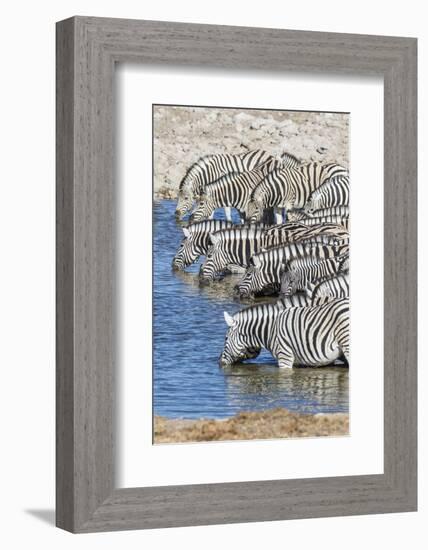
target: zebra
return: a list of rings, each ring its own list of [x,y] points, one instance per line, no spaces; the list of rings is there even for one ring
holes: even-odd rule
[[[240,213],[241,217],[245,210],[252,191],[269,172],[282,166],[281,159],[273,158],[253,170],[242,173],[233,173],[227,174],[214,182],[207,185],[189,220],[192,223],[210,218],[210,217],[216,209],[226,207],[233,207]]]
[[[302,222],[305,220],[315,218],[330,216],[335,216],[345,218],[349,217],[349,206],[337,206],[328,208],[317,210],[310,214],[306,213],[303,209],[296,209],[289,211],[288,216],[288,221],[298,222]]]
[[[175,270],[182,270],[194,263],[198,260],[200,256],[205,255],[211,245],[210,236],[213,233],[224,229],[233,227],[233,223],[222,220],[207,220],[183,228],[184,237],[180,244],[172,262],[172,268]]]
[[[345,176],[338,176],[330,179],[314,191],[310,196],[304,208],[305,213],[310,215],[319,210],[329,208],[340,206],[349,206],[349,196],[350,192],[349,187],[349,177]]]
[[[334,226],[325,228],[326,237],[317,237],[314,230],[298,224],[286,224],[286,228],[280,231],[274,232],[275,226],[271,228],[261,224],[251,224],[253,225],[236,226],[211,235],[211,241],[213,245],[200,269],[200,279],[207,282],[213,280],[216,276],[232,266],[243,268],[248,267],[250,259],[256,253],[269,248],[297,241],[302,233],[307,240],[312,237],[312,241],[316,242],[318,238],[325,244],[333,244],[346,242],[340,240],[342,235],[345,240],[345,234],[341,226],[335,226],[338,231],[333,231]],[[329,230],[333,235],[328,235]]]
[[[349,273],[340,273],[333,277],[328,278],[312,285],[308,288],[311,301],[315,304],[321,297],[327,297],[331,299],[338,298],[349,298]]]
[[[247,269],[244,276],[241,280],[235,287],[235,294],[242,298],[248,298],[260,293],[277,293],[280,289],[281,275],[284,270],[283,264],[295,258],[308,256],[314,256],[320,258],[330,258],[345,253],[348,249],[348,245],[337,246],[325,245],[321,243],[315,243],[309,240],[272,248],[254,255],[250,261],[250,265]]]
[[[337,216],[326,215],[321,217],[309,217],[304,219],[300,219],[298,223],[309,227],[312,226],[329,223],[342,226],[345,230],[349,232],[349,218],[345,217]]]
[[[318,367],[330,364],[343,354],[349,365],[349,299],[338,299],[316,306],[282,308],[275,305],[263,304],[244,309],[232,316],[225,312],[224,317],[228,327],[223,350],[218,361],[223,368],[257,356],[262,348],[267,349],[277,361],[279,368],[290,368],[296,365]]]
[[[319,240],[318,242],[337,244],[349,242],[349,233],[342,225],[330,223],[326,223],[316,224],[309,226],[299,222],[287,222],[287,223],[274,226],[271,228],[266,229],[264,236],[264,244],[266,248],[278,244],[286,244],[291,242],[295,242],[300,240],[309,239],[317,240],[318,237],[326,237]]]
[[[348,255],[319,260],[310,256],[289,261],[286,270],[282,273],[281,280],[281,295],[288,296],[295,294],[298,290],[305,291],[310,283],[319,281],[343,271],[347,271],[347,261]]]
[[[190,211],[195,200],[202,195],[206,185],[215,181],[226,174],[239,173],[253,170],[262,164],[274,157],[267,152],[259,149],[237,154],[231,154],[225,153],[208,155],[201,158],[189,168],[180,183],[179,188],[178,199],[175,214],[176,218],[181,219],[186,213]],[[285,152],[281,157],[285,166],[297,166],[301,163],[296,157]]]
[[[223,353],[220,357],[220,365],[226,366],[236,362],[257,357],[261,350],[262,346],[257,345],[257,338],[254,338],[258,331],[264,332],[264,324],[274,320],[280,311],[288,307],[300,307],[309,305],[307,296],[296,295],[283,298],[274,303],[266,303],[245,308],[233,316],[224,311],[224,317],[227,324],[231,327],[238,322],[242,324],[242,328],[248,330],[248,339],[242,338],[239,343],[239,352],[235,349],[234,360],[222,361]],[[228,342],[228,334],[224,340]]]
[[[271,171],[257,186],[253,191],[247,209],[246,214],[249,221],[254,222],[259,220],[262,213],[266,208],[277,207],[284,208],[287,210],[299,208],[303,208],[312,192],[328,180],[339,175],[347,176],[347,170],[341,166],[335,163],[326,164],[310,163],[296,168],[278,169]]]
[[[212,246],[209,250],[205,261],[201,266],[199,275],[201,281],[212,281],[216,275],[220,274],[226,269],[232,267],[245,268],[248,264],[251,257],[260,250],[262,243],[262,239],[266,226],[263,224],[252,224],[232,227],[212,234],[210,238]]]

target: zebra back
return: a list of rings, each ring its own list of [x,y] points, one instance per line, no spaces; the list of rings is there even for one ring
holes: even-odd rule
[[[307,290],[308,294],[313,302],[315,302],[321,298],[326,297],[330,299],[341,298],[349,298],[349,274],[345,273],[341,273],[309,286]]]
[[[341,176],[335,176],[324,183],[311,194],[304,208],[305,213],[310,214],[317,210],[341,206],[349,206],[349,177],[343,175]]]
[[[275,329],[275,336],[271,344],[272,352],[277,359],[280,367],[291,367],[295,364],[318,367],[331,363],[343,353],[348,361],[349,357],[349,299],[338,299],[316,306],[290,308],[282,310],[276,318]]]
[[[342,262],[339,257],[320,259],[309,256],[292,260],[287,264],[287,268],[283,273],[281,279],[281,294],[286,296],[294,294],[298,290],[305,291],[309,283],[319,281],[336,274],[341,270]]]

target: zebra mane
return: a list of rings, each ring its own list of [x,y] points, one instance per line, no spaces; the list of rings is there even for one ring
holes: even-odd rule
[[[264,315],[270,311],[279,310],[281,309],[281,304],[277,302],[274,303],[263,303],[249,306],[245,307],[234,314],[233,318],[238,320],[239,319],[245,318],[249,315],[254,318],[254,313],[262,312]]]
[[[186,183],[187,178],[190,176],[192,171],[196,172],[199,170],[203,170],[204,166],[212,160],[212,159],[220,157],[238,157],[242,158],[246,156],[246,155],[250,155],[260,150],[261,149],[253,149],[239,153],[217,153],[206,155],[200,157],[188,168],[179,185],[179,191],[181,191]]]
[[[284,167],[297,167],[301,165],[302,163],[300,159],[299,159],[295,156],[287,152],[283,152],[280,156],[280,158],[282,162]]]
[[[188,168],[180,183],[179,188],[179,192],[183,188],[186,183],[187,178],[191,175],[192,171],[196,173],[203,170],[204,166],[212,159],[222,156],[228,155],[228,153],[216,153],[212,154],[206,155],[200,157],[192,164]]]

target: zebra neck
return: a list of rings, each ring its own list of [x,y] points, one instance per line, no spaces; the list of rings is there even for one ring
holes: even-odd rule
[[[251,340],[252,338],[251,346],[262,348],[271,349],[272,340],[275,338],[275,322],[280,310],[273,304],[264,304],[253,309],[249,333]]]

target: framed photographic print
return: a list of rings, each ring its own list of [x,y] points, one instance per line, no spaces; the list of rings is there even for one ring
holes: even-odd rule
[[[57,526],[73,532],[86,532],[407,511],[416,510],[416,39],[406,38],[76,17],[57,24]]]

